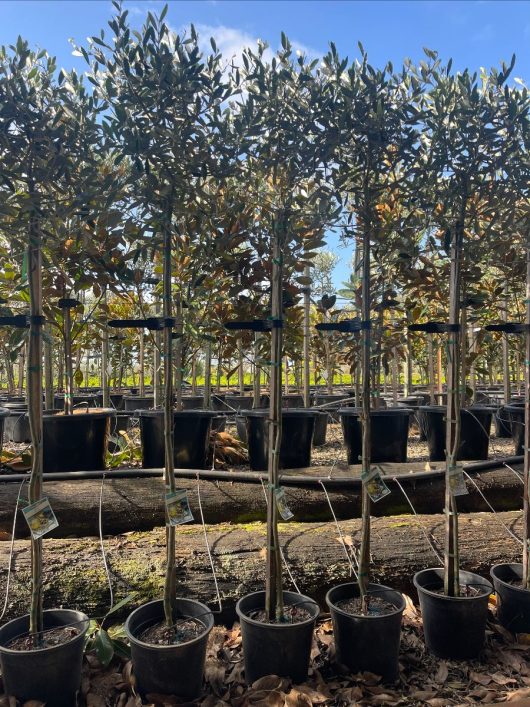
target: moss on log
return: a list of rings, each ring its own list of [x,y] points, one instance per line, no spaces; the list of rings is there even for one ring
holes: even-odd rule
[[[44,539],[45,580],[45,606],[50,607],[61,605],[85,610],[92,617],[101,616],[109,609],[109,591],[98,538],[91,537],[80,539]],[[412,575],[421,568],[440,565],[425,536],[432,537],[440,555],[443,546],[444,520],[443,515],[378,517],[373,520],[373,577],[379,581],[411,593]],[[335,523],[307,523],[291,522],[280,525],[285,555],[300,589],[322,602],[326,591],[332,585],[350,580],[351,573]],[[263,588],[265,528],[263,523],[213,525],[206,526],[222,596],[225,618],[232,618],[235,601],[247,592]],[[105,539],[105,547],[111,568],[116,600],[132,591],[136,592],[136,604],[162,595],[165,553],[163,528],[148,532],[136,532]],[[501,525],[501,521],[520,535],[520,512],[505,512],[496,515],[484,513],[462,515],[460,521],[462,567],[487,576],[491,565],[497,562],[519,560],[520,546]],[[199,599],[216,608],[214,584],[205,547],[202,526],[187,525],[177,530],[177,573],[179,594]],[[30,569],[30,549],[28,540],[17,540],[14,545],[13,570],[6,620],[25,612],[28,604]],[[0,545],[0,598],[5,595],[10,543],[4,540]],[[352,520],[340,523],[347,545],[356,545],[359,539],[360,521]],[[290,586],[290,579],[285,575],[286,587]]]

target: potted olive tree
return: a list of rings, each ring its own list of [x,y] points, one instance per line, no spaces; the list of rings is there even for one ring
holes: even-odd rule
[[[283,590],[280,544],[278,529],[279,514],[288,519],[289,514],[284,505],[283,489],[279,486],[279,467],[283,425],[286,415],[303,413],[314,421],[313,412],[298,410],[282,411],[282,379],[284,304],[286,277],[296,259],[308,260],[311,252],[323,244],[314,225],[320,225],[324,216],[331,222],[332,212],[330,190],[324,179],[324,165],[328,155],[321,151],[322,123],[318,121],[324,114],[322,86],[314,71],[315,65],[301,56],[294,63],[291,45],[282,34],[282,47],[270,63],[266,62],[264,45],[260,44],[256,52],[245,50],[243,75],[249,98],[238,106],[238,121],[251,137],[247,145],[241,178],[255,205],[255,230],[265,236],[269,248],[259,255],[266,258],[270,297],[269,318],[255,324],[254,330],[270,331],[270,411],[249,411],[248,416],[265,415],[268,420],[268,456],[266,590],[248,594],[239,600],[236,609],[241,622],[246,680],[251,682],[266,674],[288,675],[297,682],[303,681],[307,674],[313,627],[319,611],[317,604],[307,597]],[[255,246],[263,241],[250,232],[248,241]]]
[[[506,80],[514,63],[511,67],[484,77],[481,89],[476,76],[465,72],[453,76],[449,66],[438,74],[426,99],[427,114],[422,142],[428,178],[425,182],[429,201],[436,205],[436,217],[439,221],[442,247],[449,253],[450,266],[448,323],[436,325],[436,331],[446,332],[447,340],[446,480],[446,541],[443,568],[426,569],[416,574],[413,580],[419,595],[427,647],[438,656],[464,659],[476,657],[482,649],[485,633],[488,600],[492,584],[478,575],[460,570],[457,496],[466,492],[462,469],[457,464],[461,435],[461,406],[463,393],[461,384],[462,290],[462,266],[465,239],[487,238],[499,215],[505,214],[503,202],[506,197],[498,171],[500,165],[508,164],[507,157],[513,146],[506,138],[498,117],[498,105],[491,97]]]
[[[165,450],[164,478],[166,487],[167,555],[164,597],[139,607],[127,618],[126,629],[131,645],[134,670],[141,693],[173,694],[188,700],[196,698],[202,688],[206,643],[213,624],[213,614],[203,603],[177,596],[175,553],[176,525],[189,519],[188,505],[184,495],[176,489],[174,473],[174,432],[179,423],[179,412],[173,411],[173,349],[172,330],[181,331],[180,300],[175,309],[172,274],[174,248],[179,248],[181,230],[195,199],[204,198],[203,182],[212,173],[221,178],[222,153],[216,142],[222,117],[221,107],[231,93],[228,81],[220,69],[221,59],[217,51],[203,61],[193,26],[188,37],[175,35],[164,21],[167,6],[157,18],[150,13],[140,33],[131,32],[126,12],[116,2],[117,14],[109,24],[114,36],[109,42],[103,33],[91,40],[89,52],[94,63],[90,79],[108,106],[104,127],[122,158],[131,161],[130,199],[143,226],[143,237],[138,237],[135,247],[140,257],[154,247],[161,250],[163,313],[154,323],[163,333],[164,396],[163,427]],[[80,49],[88,60],[88,51]]]
[[[379,71],[369,65],[366,53],[360,44],[361,60],[346,71],[333,46],[324,63],[338,102],[336,132],[339,136],[336,152],[336,183],[346,197],[360,249],[361,281],[361,318],[344,323],[344,331],[361,331],[362,409],[357,411],[346,408],[340,412],[344,421],[354,414],[360,420],[362,429],[361,462],[363,484],[361,541],[357,582],[339,585],[329,590],[326,599],[332,615],[338,660],[354,672],[368,670],[382,676],[386,682],[397,678],[401,620],[405,604],[403,596],[390,588],[370,581],[370,505],[388,492],[377,467],[372,465],[372,455],[379,442],[374,433],[375,415],[405,415],[407,431],[409,409],[373,410],[371,403],[373,399],[371,385],[372,339],[371,251],[373,247],[391,247],[388,240],[394,229],[399,228],[401,215],[399,204],[411,203],[413,177],[417,168],[416,158],[422,84],[412,66],[404,66],[402,73],[395,73],[390,65]],[[396,208],[385,207],[390,193]]]
[[[84,636],[88,627],[88,617],[81,612],[65,609],[43,611],[42,535],[57,524],[52,509],[43,495],[42,478],[43,451],[42,442],[42,329],[44,322],[42,303],[42,240],[53,241],[54,233],[49,228],[50,222],[69,218],[80,206],[61,198],[61,188],[65,189],[80,160],[85,132],[80,126],[90,118],[90,108],[74,74],[59,86],[55,78],[57,64],[43,51],[35,54],[20,37],[15,46],[0,50],[0,183],[0,215],[6,226],[13,225],[16,232],[25,228],[25,260],[29,290],[27,386],[32,448],[32,465],[25,514],[31,529],[31,602],[29,614],[9,622],[0,629],[0,658],[5,692],[23,701],[35,700],[64,707],[73,705],[80,683]]]

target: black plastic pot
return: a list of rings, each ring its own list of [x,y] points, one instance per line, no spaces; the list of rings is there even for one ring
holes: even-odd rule
[[[92,408],[97,406],[98,402],[98,396],[95,394],[90,394],[74,394],[72,397],[72,403],[74,407],[79,406],[85,405]],[[65,394],[54,394],[54,408],[60,410],[64,409]]]
[[[316,417],[318,413],[311,409],[282,409],[282,436],[279,461],[280,468],[285,469],[308,467],[311,461],[311,450]],[[246,429],[250,468],[255,471],[265,471],[268,467],[268,431],[270,410],[249,410],[243,413],[246,423]]]
[[[322,409],[327,411],[335,422],[339,422],[338,408],[342,402],[340,401],[348,400],[349,396],[345,393],[326,394],[322,393],[315,393],[312,397],[312,403],[314,407],[325,405],[327,406]],[[350,403],[344,403],[341,407],[346,407],[350,405]],[[330,405],[334,403],[336,405]]]
[[[105,458],[109,435],[112,428],[111,421],[116,415],[115,409],[92,408],[85,411],[78,411],[72,415],[65,415],[59,411],[45,411],[43,417],[43,469],[45,473],[59,473],[73,471],[92,471],[105,469]]]
[[[213,615],[206,605],[190,599],[176,598],[176,607],[179,617],[195,618],[204,624],[204,633],[192,640],[180,644],[168,646],[151,645],[139,640],[137,636],[154,624],[164,621],[163,601],[159,600],[147,603],[132,612],[125,623],[125,630],[131,645],[131,651],[134,673],[140,693],[144,696],[151,693],[176,696],[187,701],[193,700],[199,696],[202,690],[206,649],[209,634],[214,624]]]
[[[367,593],[384,600],[396,607],[393,612],[383,615],[351,615],[337,606],[337,602],[359,596],[359,585],[355,583],[345,583],[332,588],[326,595],[326,601],[331,613],[337,658],[337,662],[345,666],[353,673],[368,671],[382,677],[383,682],[392,682],[397,679],[399,672],[398,658],[399,654],[402,614],[405,608],[405,601],[402,594],[383,585],[369,584]]]
[[[506,564],[498,564],[492,567],[490,572],[497,597],[497,617],[502,626],[513,633],[530,633],[530,590],[515,586],[512,582],[521,582],[523,571],[522,563],[508,563]]]
[[[250,684],[266,675],[276,675],[282,677],[290,677],[294,683],[303,683],[307,678],[314,626],[319,613],[318,604],[308,597],[289,591],[283,591],[284,605],[300,605],[310,613],[310,618],[298,623],[267,624],[250,618],[248,614],[265,607],[265,592],[260,591],[246,595],[237,602],[236,611],[240,619],[246,682]]]
[[[2,403],[3,409],[7,410],[9,414],[2,418],[3,422],[3,438],[5,442],[24,443],[30,442],[31,438],[29,424],[29,419],[27,413],[27,405],[24,403]]]
[[[428,649],[437,657],[463,660],[475,658],[480,654],[484,643],[489,596],[493,590],[491,583],[480,576],[471,572],[460,571],[460,583],[480,591],[479,595],[466,597],[450,597],[436,592],[444,587],[444,570],[440,568],[423,570],[415,574],[413,581],[418,593],[423,622],[425,641]]]
[[[522,455],[524,450],[525,415],[524,404],[511,404],[504,407],[508,417],[511,430],[511,435],[515,445],[515,455]]]
[[[282,395],[282,406],[287,409],[296,408],[304,408],[304,400],[303,395],[290,393]]]
[[[511,426],[508,413],[505,406],[500,406],[497,410],[494,417],[495,431],[495,436],[498,438],[512,438]]]
[[[237,415],[235,419],[236,423],[236,431],[237,435],[241,441],[246,445],[248,441],[247,436],[247,429],[246,418],[242,415]]]
[[[122,399],[123,401],[123,406],[125,411],[146,410],[152,409],[154,406],[154,396],[126,396],[124,395]]]
[[[71,707],[76,704],[76,694],[81,684],[81,671],[85,636],[89,623],[88,617],[82,612],[65,609],[57,609],[44,611],[44,629],[48,629],[70,625],[74,625],[80,630],[79,634],[69,641],[60,645],[37,650],[25,651],[13,650],[6,647],[12,639],[29,632],[29,615],[12,620],[0,628],[0,662],[5,694],[16,697],[20,702],[37,700],[54,707]]]
[[[326,441],[327,428],[329,417],[328,412],[318,411],[315,420],[313,439],[312,443],[314,447],[325,445]]]
[[[187,395],[182,397],[182,410],[198,410],[203,409],[204,401],[204,397],[201,395]]]
[[[212,425],[212,419],[218,416],[218,412],[207,410],[186,410],[184,411],[174,411],[174,463],[177,468],[184,468],[205,469],[207,465],[207,459],[209,444],[209,435]],[[141,410],[139,413],[141,436],[143,468],[160,468],[164,466],[165,460],[164,433],[164,410]]]
[[[212,418],[212,425],[211,427],[212,431],[221,432],[226,429],[227,417],[225,414],[218,414]]]
[[[409,425],[409,418],[414,413],[411,409],[397,407],[380,410],[372,410],[370,414],[372,435],[371,450],[371,461],[375,463],[394,462],[406,462]],[[360,464],[362,449],[362,438],[361,409],[357,408],[341,408],[339,414],[341,419],[348,460],[349,464]]]
[[[224,398],[226,403],[225,410],[227,412],[231,412],[243,410],[249,410],[253,408],[253,396],[236,396],[228,395]]]
[[[461,410],[461,441],[457,459],[462,460],[484,460],[488,458],[491,423],[494,409],[490,407],[473,406]],[[429,449],[429,461],[441,461],[445,460],[446,432],[446,420],[447,408],[443,406],[421,406],[417,411],[418,422],[425,435]]]
[[[135,422],[136,427],[138,423],[137,420],[139,419],[135,417],[133,412],[120,411],[116,413],[116,417],[111,425],[111,436],[117,439],[121,436],[120,431],[129,434],[130,430],[133,425],[133,419]],[[113,439],[109,439],[108,446],[109,451],[113,453],[119,451],[120,447]]]
[[[110,393],[109,398],[110,396],[110,402],[111,406],[117,410],[121,410],[125,407],[123,401],[124,396],[122,393]],[[97,397],[98,405],[103,407],[103,392],[98,392]]]

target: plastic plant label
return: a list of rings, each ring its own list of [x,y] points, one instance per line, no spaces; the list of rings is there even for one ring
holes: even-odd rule
[[[293,513],[288,506],[285,491],[285,489],[281,487],[275,489],[276,504],[279,512],[283,520],[289,520],[293,517]]]
[[[22,512],[30,529],[33,538],[38,539],[59,526],[55,515],[47,498],[43,498],[38,501],[23,508]]]
[[[194,518],[189,505],[188,495],[186,490],[175,490],[177,491],[165,493],[165,501],[167,517],[167,525],[172,526],[177,526],[194,520]]]
[[[452,495],[455,496],[465,495],[469,493],[464,477],[464,475],[462,467],[455,467],[449,470],[449,485]]]
[[[379,466],[373,466],[368,473],[361,477],[370,498],[373,502],[377,502],[392,492],[390,490],[387,486],[382,477],[381,470]]]

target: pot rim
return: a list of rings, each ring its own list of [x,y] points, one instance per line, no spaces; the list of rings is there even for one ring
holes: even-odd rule
[[[326,594],[325,601],[329,607],[343,616],[355,619],[372,620],[383,619],[403,612],[406,607],[406,600],[401,592],[385,585],[373,584],[372,583],[368,586],[376,586],[381,589],[391,591],[397,594],[401,598],[402,606],[401,608],[395,607],[394,611],[389,612],[382,615],[371,615],[354,614],[344,611],[331,600],[329,596],[334,590],[344,587],[359,587],[358,583],[354,582],[351,582],[333,586]],[[371,594],[369,590],[367,594]]]
[[[370,417],[375,416],[383,417],[386,416],[390,417],[393,416],[409,416],[415,413],[414,409],[403,407],[389,407],[391,408],[373,409],[370,410]],[[338,414],[345,417],[359,417],[363,412],[362,408],[338,408]]]
[[[132,615],[150,605],[158,605],[161,609],[161,620],[164,621],[163,600],[159,599],[144,603],[132,611],[128,616],[124,624],[124,629],[130,642],[136,644],[144,649],[148,649],[154,651],[165,651],[174,650],[182,647],[189,646],[202,640],[210,633],[214,625],[213,612],[204,604],[196,600],[183,597],[177,597],[177,601],[182,600],[191,602],[205,609],[204,614],[200,617],[189,617],[200,621],[203,625],[205,630],[201,634],[190,640],[176,644],[168,645],[157,645],[144,642],[137,638],[130,629],[130,622]],[[209,626],[204,623],[203,618],[206,620],[211,619]]]
[[[173,410],[173,417],[182,417],[186,416],[197,417],[221,417],[220,412],[206,409],[192,409],[188,410],[179,410],[181,411]],[[138,413],[139,417],[162,417],[166,412],[162,409],[140,409],[132,412]]]
[[[282,408],[282,417],[296,417],[296,416],[309,418],[310,417],[316,417],[320,411],[315,409],[307,408]],[[239,415],[243,417],[268,417],[270,414],[270,408],[258,408],[260,409],[246,410],[240,410]]]
[[[496,575],[494,571],[498,568],[505,567],[510,568],[517,567],[521,568],[521,575],[522,573],[522,563],[506,563],[498,563],[494,565],[490,568],[490,576],[496,581],[508,587],[515,592],[519,592],[523,593],[530,594],[530,588],[526,589],[522,587],[518,587],[510,584]]]
[[[10,416],[12,412],[18,412],[24,414],[26,410],[22,411],[23,410],[7,409],[9,408],[0,407],[0,418],[2,418]]]
[[[491,595],[494,589],[491,583],[476,573],[465,571],[466,573],[474,576],[482,581],[476,583],[477,586],[489,587],[488,591],[476,596],[470,597],[454,597],[432,591],[424,587],[418,583],[417,578],[421,573],[437,570],[443,573],[445,568],[438,567],[436,568],[426,568],[415,573],[413,577],[413,583],[419,594],[420,591],[432,597],[450,602],[469,602],[483,600]],[[442,576],[442,587],[443,585],[443,574]]]
[[[275,624],[270,624],[253,619],[241,610],[240,603],[249,597],[260,595],[265,599],[265,591],[261,590],[260,591],[252,592],[241,597],[236,604],[236,612],[239,618],[254,626],[260,627],[268,629],[281,631],[293,627],[306,626],[316,621],[320,613],[320,608],[317,602],[306,595],[296,593],[283,590],[284,600],[286,593],[302,597],[305,601],[301,603],[316,607],[316,612],[314,616],[311,616],[307,619],[295,623]]]
[[[63,410],[55,410],[43,411],[43,415],[45,419],[61,420],[66,419],[93,419],[103,417],[115,417],[117,412],[115,408],[76,408],[77,413],[72,415],[65,415]]]
[[[12,656],[16,655],[41,654],[44,652],[50,652],[68,645],[84,637],[89,628],[90,620],[85,613],[78,610],[65,608],[63,609],[48,609],[43,612],[45,615],[56,614],[62,612],[68,612],[75,615],[84,617],[77,621],[71,623],[80,624],[84,626],[80,633],[68,640],[58,645],[41,648],[26,650],[18,650],[7,647],[0,643],[0,652]],[[28,617],[28,628],[29,626],[29,614],[25,614],[9,621],[0,628],[0,632],[12,623],[24,618]],[[66,627],[70,624],[66,624],[63,626],[52,627],[59,628]],[[21,634],[22,635],[28,634],[29,630]]]
[[[461,408],[461,413],[486,412],[494,414],[497,410],[497,406],[487,405],[477,405]],[[435,413],[446,413],[447,409],[447,405],[423,405],[425,406],[420,406],[420,410]]]

